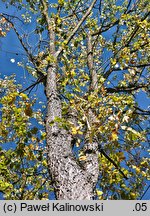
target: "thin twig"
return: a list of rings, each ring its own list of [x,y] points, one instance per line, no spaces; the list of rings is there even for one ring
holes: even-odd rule
[[[46,75],[43,75],[43,76],[39,78],[31,85],[19,92],[19,93],[23,93],[23,92],[27,91],[32,88],[32,89],[38,84],[43,81],[46,77]]]
[[[139,89],[146,88],[148,87],[148,85],[142,84],[135,86],[134,85],[125,87],[121,87],[111,88],[106,88],[107,92],[112,93],[121,92],[125,92],[132,93],[130,92],[135,91]]]
[[[150,185],[149,185],[141,197],[140,200],[142,200],[145,195],[150,188]]]
[[[122,175],[127,181],[128,179],[128,178],[123,172],[120,167],[116,164],[114,160],[109,157],[106,152],[102,149],[101,145],[98,145],[98,149],[104,156],[105,157],[111,162]],[[95,136],[97,143],[99,143],[97,136],[96,138]]]

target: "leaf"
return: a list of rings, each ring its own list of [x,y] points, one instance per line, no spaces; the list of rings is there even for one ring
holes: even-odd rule
[[[79,159],[79,161],[84,161],[88,158],[85,156],[80,156]]]
[[[141,134],[132,128],[130,127],[125,126],[121,126],[122,129],[125,130],[129,131],[136,135],[136,136],[140,138],[141,136]]]
[[[76,127],[72,127],[72,134],[75,135],[77,134],[78,130],[78,128]]]
[[[76,76],[76,72],[73,70],[71,70],[71,75],[72,77]]]
[[[129,122],[129,118],[130,120],[129,116],[126,115],[124,116],[122,121],[125,122]]]
[[[33,134],[36,134],[38,132],[38,128],[37,127],[33,127],[31,130],[32,135]]]
[[[104,193],[103,192],[99,190],[96,190],[97,195],[100,196]]]
[[[64,0],[58,0],[58,5],[59,3],[62,7],[64,4]]]
[[[116,65],[117,62],[116,59],[112,59],[112,57],[110,60],[112,65],[114,65],[112,66]]]
[[[113,133],[112,131],[111,138],[112,141],[117,141],[118,140],[118,136],[116,131],[114,131]]]
[[[30,117],[32,116],[33,112],[31,108],[31,104],[30,103],[26,103],[24,111],[25,114]]]
[[[22,97],[22,99],[26,101],[27,99],[28,101],[28,96],[26,94],[22,93],[20,93],[20,97]]]

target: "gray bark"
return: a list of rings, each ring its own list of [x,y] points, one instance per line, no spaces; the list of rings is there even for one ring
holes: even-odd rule
[[[87,37],[87,53],[88,51],[87,56],[87,62],[91,77],[91,88],[92,90],[96,90],[98,86],[97,79],[97,74],[94,68],[93,59],[93,54],[92,39],[90,32]]]
[[[61,100],[58,94],[57,87],[56,79],[57,67],[57,58],[58,52],[55,51],[55,31],[52,27],[49,29],[50,39],[50,53],[56,58],[54,62],[49,65],[47,71],[47,78],[45,90],[46,90],[47,104],[46,132],[46,137],[48,157],[48,167],[53,181],[53,185],[56,193],[56,199],[63,200],[61,199],[76,200],[93,199],[95,192],[95,187],[97,182],[99,170],[98,163],[98,152],[97,143],[86,143],[84,147],[84,151],[87,159],[82,166],[77,159],[73,156],[72,146],[71,142],[73,138],[71,134],[66,129],[60,128],[57,122],[55,122],[56,117],[62,118],[62,113]],[[73,123],[75,122],[75,119],[72,119]],[[52,21],[53,26],[54,22]]]
[[[48,68],[46,92],[48,102],[47,107],[46,131],[47,135],[48,162],[48,166],[53,180],[57,199],[81,200],[88,199],[88,200],[93,199],[95,186],[97,181],[98,175],[98,153],[95,147],[94,143],[91,145],[85,145],[84,151],[88,153],[86,153],[87,159],[85,162],[84,167],[80,165],[73,155],[72,148],[71,144],[72,138],[71,134],[67,131],[59,127],[58,122],[50,123],[57,117],[62,117],[61,110],[61,102],[58,96],[56,85],[56,64]]]

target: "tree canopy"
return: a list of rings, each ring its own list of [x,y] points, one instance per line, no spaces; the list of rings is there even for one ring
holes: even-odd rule
[[[150,91],[150,62],[150,42],[149,31],[150,25],[149,10],[150,4],[148,0],[127,1],[107,0],[74,0],[70,1],[60,0],[56,1],[38,0],[31,1],[15,0],[3,1],[6,11],[0,13],[0,36],[3,41],[13,31],[25,55],[25,60],[18,63],[16,67],[22,68],[30,74],[28,86],[24,86],[23,82],[18,83],[17,78],[18,74],[12,72],[11,76],[3,75],[0,81],[0,110],[1,114],[0,131],[0,174],[0,190],[3,194],[5,199],[50,199],[50,194],[54,191],[57,199],[61,197],[57,191],[65,175],[62,167],[61,159],[73,164],[81,183],[85,180],[81,173],[87,174],[89,184],[93,183],[94,199],[140,199],[148,186],[149,174],[148,166],[149,130],[149,118],[150,112],[147,107],[143,108],[142,101],[137,100],[139,94],[148,99]],[[35,92],[36,87],[43,95],[43,102]],[[53,144],[55,139],[58,150],[53,152]],[[71,164],[68,169],[69,174],[71,169]],[[57,168],[58,174],[54,175]],[[61,172],[64,173],[57,178]],[[63,154],[63,159],[59,156]]]

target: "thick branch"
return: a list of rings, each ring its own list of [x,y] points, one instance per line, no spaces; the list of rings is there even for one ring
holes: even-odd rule
[[[57,199],[91,199],[94,194],[93,191],[96,184],[96,181],[93,182],[93,173],[88,172],[89,167],[85,170],[79,165],[73,155],[71,142],[72,140],[72,135],[66,130],[62,128],[56,120],[56,118],[62,119],[62,112],[61,101],[58,95],[57,85],[56,81],[57,67],[57,61],[53,61],[55,62],[48,66],[47,71],[46,91],[47,101],[47,107],[46,130],[46,138],[48,153],[48,165],[54,184]],[[55,58],[57,60],[58,54],[64,49],[60,48],[59,53],[55,53],[55,27],[54,22],[49,30],[50,43],[50,47],[49,51]],[[74,35],[86,17],[88,16],[89,12],[88,12],[82,21],[80,21],[75,30],[68,39],[68,43]],[[55,21],[52,19],[50,19],[50,23]],[[82,189],[85,188],[85,190]]]
[[[65,45],[68,45],[71,40],[77,32],[80,27],[89,15],[91,12],[92,8],[93,8],[95,3],[96,3],[97,0],[92,0],[94,1],[90,4],[92,5],[90,6],[85,14],[79,22],[71,33],[65,41],[66,41]],[[61,47],[60,47],[58,51],[56,53],[57,58],[63,50],[65,48]]]
[[[91,143],[90,140],[88,142],[84,144],[84,150],[83,150],[86,156],[86,160],[84,166],[89,176],[90,174],[91,176],[91,178],[95,186],[98,178],[99,172],[98,153],[97,148],[98,150],[98,143],[93,141]],[[90,32],[89,32],[87,36],[87,63],[89,70],[91,78],[90,88],[92,91],[96,91],[98,87],[97,76],[96,69],[95,71],[94,66],[93,51],[92,38]],[[87,133],[90,133],[91,127],[96,120],[96,117],[91,108],[88,110],[87,121],[87,126],[88,130]]]
[[[40,0],[41,4],[42,4],[43,8],[41,11],[41,12],[45,18],[47,25],[49,33],[50,33],[51,28],[50,27],[50,19],[48,13],[48,5],[46,1],[44,0]]]
[[[97,89],[98,85],[97,78],[97,74],[95,69],[94,69],[93,54],[92,39],[91,34],[90,36],[90,32],[87,37],[87,53],[88,51],[87,56],[87,62],[91,77],[91,89]]]

